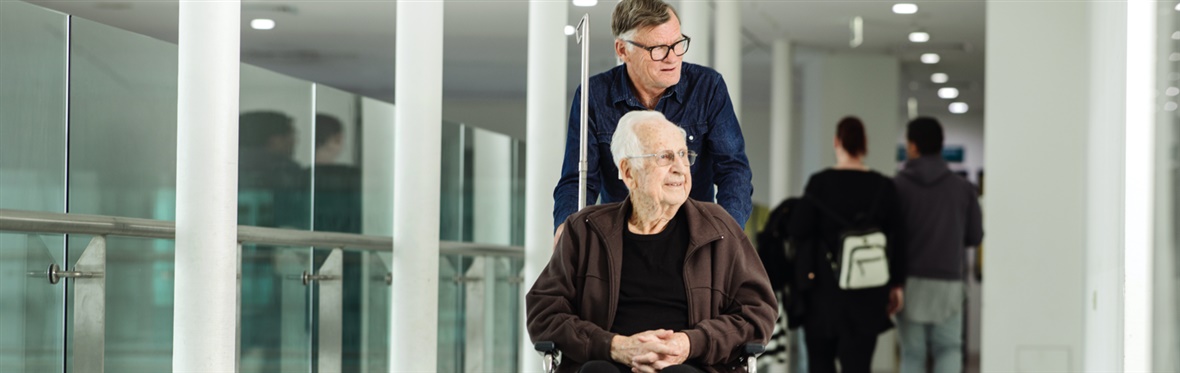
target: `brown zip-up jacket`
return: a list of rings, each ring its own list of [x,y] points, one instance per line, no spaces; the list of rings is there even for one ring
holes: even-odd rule
[[[753,342],[765,344],[772,332],[777,313],[777,303],[765,271],[756,252],[734,219],[720,205],[688,199],[680,208],[684,210],[690,236],[683,269],[691,329],[684,330],[690,341],[689,361],[695,361],[711,372],[741,371],[741,345]],[[589,207],[569,217],[550,261],[526,296],[527,326],[532,341],[553,341],[562,352],[562,362],[558,372],[575,372],[585,362],[593,360],[610,360],[610,343],[615,334],[609,331],[613,325],[618,298],[622,263],[623,235],[631,209],[630,201]]]

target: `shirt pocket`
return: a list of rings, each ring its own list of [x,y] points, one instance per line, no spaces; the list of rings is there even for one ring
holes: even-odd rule
[[[701,159],[705,154],[705,139],[707,138],[709,128],[708,123],[703,122],[682,127],[686,133],[686,143],[689,150],[698,154],[697,162],[690,168],[695,171],[699,167]]]

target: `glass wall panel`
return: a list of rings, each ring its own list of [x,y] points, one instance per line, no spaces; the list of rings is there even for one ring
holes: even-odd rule
[[[369,235],[392,236],[393,150],[393,126],[395,114],[394,105],[370,98],[360,98],[360,119],[354,136],[358,147],[359,155],[357,165],[361,170],[362,233]],[[361,320],[361,345],[360,372],[378,372],[389,371],[389,316],[392,305],[390,285],[386,280],[391,279],[392,253],[364,253],[364,271],[362,275]],[[325,101],[324,110],[331,110]]]
[[[239,161],[239,224],[245,225],[299,229],[309,229],[311,225],[310,213],[311,207],[310,185],[312,160],[313,116],[312,84],[249,65],[242,65],[240,72]]]
[[[60,212],[65,212],[65,173],[67,16],[22,2],[2,1],[0,7],[0,119],[0,208]],[[53,263],[63,264],[65,245],[62,236],[46,236],[0,233],[0,306],[0,365],[0,371],[10,372],[33,371],[61,371],[63,367],[63,286],[49,284],[44,277],[30,277],[29,273],[42,273]]]
[[[0,302],[0,326],[4,331],[0,336],[0,371],[24,372],[63,371],[64,337],[64,287],[61,283],[54,285],[49,283],[46,272],[51,263],[63,267],[64,241],[61,235],[31,235],[12,233],[0,233],[0,289],[3,289],[4,302]]]
[[[440,236],[441,240],[458,241],[470,241],[472,228],[470,211],[471,191],[471,184],[467,181],[471,179],[470,154],[467,143],[470,137],[471,128],[459,123],[444,121],[442,125],[441,163],[440,170],[441,174],[440,217]]]
[[[66,111],[66,42],[67,16],[22,2],[7,2],[0,2],[0,83],[0,134],[0,208],[60,212],[64,212]]]
[[[175,217],[177,68],[177,49],[175,45],[73,16],[70,52],[70,113],[69,212],[74,213],[171,220]],[[172,243],[168,241],[112,238],[109,243],[111,253],[118,253],[108,258],[105,369],[109,371],[157,371],[171,367],[172,332],[171,259]],[[89,241],[89,237],[70,237],[68,265],[76,262]],[[144,328],[143,320],[151,320],[151,328]]]
[[[1180,285],[1180,110],[1176,109],[1180,101],[1180,25],[1180,12],[1173,10],[1174,2],[1157,2],[1157,44],[1156,63],[1157,67],[1156,92],[1156,160],[1155,213],[1156,227],[1154,265],[1153,354],[1153,371],[1180,371]]]
[[[242,372],[311,372],[312,356],[312,332],[310,287],[304,285],[302,278],[303,272],[312,273],[311,250],[306,248],[263,246],[259,245],[252,250],[243,250],[242,259],[243,265],[241,299],[241,354],[240,367]],[[253,263],[248,271],[244,263]]]
[[[106,238],[106,270],[104,274],[106,284],[105,343],[104,366],[107,371],[132,372],[153,372],[170,371],[172,367],[172,336],[174,301],[174,240],[117,237]],[[93,236],[83,235],[69,235],[71,262],[67,263],[71,269],[78,263],[78,259],[85,251]],[[73,288],[67,294],[69,307],[66,312],[70,349],[74,345],[73,339],[78,335],[73,308],[77,298]],[[69,353],[67,359],[70,370],[79,368],[73,354]]]

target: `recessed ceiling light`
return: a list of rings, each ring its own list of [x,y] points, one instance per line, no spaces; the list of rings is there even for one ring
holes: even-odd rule
[[[940,56],[935,53],[926,53],[921,55],[920,59],[922,63],[929,64],[937,64],[940,60]]]
[[[924,43],[929,41],[930,37],[929,33],[919,31],[909,33],[909,41],[917,43]]]
[[[597,5],[597,0],[573,0],[573,5],[581,7],[592,7],[596,5]]]
[[[1175,10],[1180,11],[1180,3],[1179,3],[1175,6]]]
[[[1180,88],[1174,87],[1169,87],[1165,90],[1165,94],[1168,96],[1175,96],[1180,95]]]
[[[935,73],[931,75],[931,81],[934,83],[941,84],[946,83],[949,79],[948,75],[944,73]]]
[[[959,93],[958,88],[948,87],[944,87],[939,89],[937,94],[940,98],[947,99],[953,99],[958,97]]]
[[[1177,104],[1174,102],[1168,102],[1164,104],[1164,110],[1167,111],[1175,111],[1177,108]]]
[[[968,104],[961,102],[954,102],[948,105],[948,109],[951,113],[958,114],[962,114],[968,112]]]
[[[271,19],[258,18],[260,19],[253,19],[250,24],[253,29],[260,30],[272,30],[275,26],[275,21]]]
[[[899,14],[915,14],[918,9],[917,5],[912,3],[899,3],[894,5],[893,5],[892,9],[894,13]]]
[[[1177,31],[1172,34],[1172,39],[1175,40],[1180,40],[1180,31]]]
[[[1180,53],[1171,53],[1169,56],[1169,61],[1176,62],[1180,61]]]
[[[574,26],[570,25],[566,25],[564,28],[564,34],[568,36],[569,35],[573,35],[576,33],[576,29]]]

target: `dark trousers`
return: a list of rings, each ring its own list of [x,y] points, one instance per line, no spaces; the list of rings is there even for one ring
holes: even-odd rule
[[[841,371],[845,373],[867,373],[871,371],[871,362],[878,336],[874,334],[864,335],[857,335],[821,336],[816,333],[806,332],[804,337],[806,342],[809,368],[810,373],[836,373],[835,361],[839,359]]]
[[[631,368],[625,365],[612,361],[594,360],[583,365],[578,373],[627,373],[631,372]],[[674,365],[662,370],[661,373],[703,373],[705,372],[690,365],[680,364],[682,365]]]

